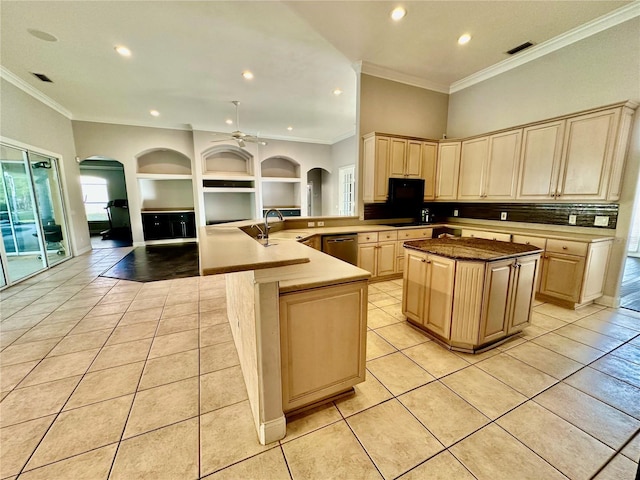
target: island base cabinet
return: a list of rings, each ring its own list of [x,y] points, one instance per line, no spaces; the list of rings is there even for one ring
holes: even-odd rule
[[[363,281],[280,295],[280,341],[283,411],[288,412],[324,400],[347,390],[365,379],[366,332],[367,316],[367,282]]]

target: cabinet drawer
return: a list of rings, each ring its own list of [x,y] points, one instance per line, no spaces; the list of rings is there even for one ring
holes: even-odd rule
[[[397,231],[380,231],[382,232],[378,232],[378,241],[382,242],[383,241],[394,241],[398,239],[398,235]]]
[[[582,256],[585,257],[586,255],[588,246],[587,243],[582,242],[561,240],[551,239],[547,239],[546,250],[548,252],[552,252],[559,253]]]
[[[521,244],[532,245],[539,248],[543,250],[546,248],[546,238],[529,236],[519,235],[512,235],[512,242]]]
[[[511,234],[486,231],[472,230],[462,229],[461,236],[466,237],[477,238],[510,242],[511,240]]]
[[[359,233],[358,236],[358,242],[359,244],[370,243],[377,243],[378,241],[378,232],[369,232],[367,233]]]
[[[431,228],[421,228],[419,229],[408,229],[398,230],[398,239],[401,240],[414,239],[431,238],[433,229]]]

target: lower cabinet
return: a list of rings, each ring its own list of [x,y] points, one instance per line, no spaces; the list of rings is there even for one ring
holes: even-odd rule
[[[374,232],[362,234],[358,234],[358,255],[357,266],[370,272],[373,278],[396,274],[396,252],[397,234],[394,230],[388,232]]]
[[[283,408],[285,412],[317,402],[347,390],[365,379],[365,365],[367,314],[367,281],[356,282],[281,295],[279,300],[280,312],[280,340]]]
[[[143,232],[145,240],[154,240],[186,238],[196,238],[195,215],[192,211],[182,213],[142,213]]]
[[[531,308],[535,292],[535,281],[540,256],[536,254],[492,262],[472,261],[459,261],[406,248],[405,255],[405,268],[403,276],[403,313],[409,319],[455,349],[463,351],[474,351],[494,343],[520,331],[529,324]]]

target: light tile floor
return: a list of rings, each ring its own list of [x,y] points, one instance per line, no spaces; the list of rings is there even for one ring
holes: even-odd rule
[[[531,325],[521,336],[481,355],[455,354],[441,347],[405,322],[400,311],[401,281],[392,281],[370,285],[367,381],[356,387],[357,394],[290,419],[285,440],[264,447],[258,443],[237,356],[226,318],[223,277],[202,277],[142,284],[97,277],[130,251],[125,249],[95,250],[0,293],[2,322],[0,326],[0,478],[41,479],[282,479],[348,479],[385,478],[492,479],[629,479],[634,478],[640,453],[640,313],[591,306],[573,312],[548,304],[536,305]]]

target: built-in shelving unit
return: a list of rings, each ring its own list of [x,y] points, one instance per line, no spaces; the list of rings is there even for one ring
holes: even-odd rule
[[[274,156],[264,160],[261,165],[261,187],[263,211],[269,208],[277,208],[281,210],[286,210],[290,216],[299,216],[301,207],[301,189],[300,166],[297,162],[289,158],[280,156]]]
[[[196,237],[194,225],[194,203],[192,167],[191,159],[176,151],[164,149],[156,149],[139,156],[137,160],[137,177],[141,201],[140,208],[143,224],[143,229],[145,241],[182,239]]]

